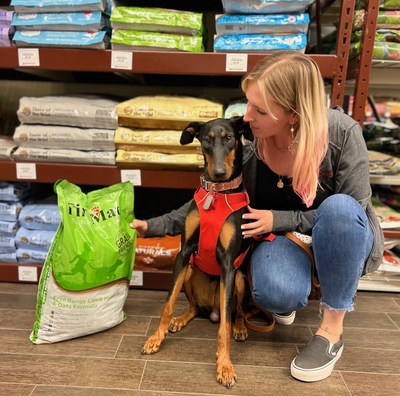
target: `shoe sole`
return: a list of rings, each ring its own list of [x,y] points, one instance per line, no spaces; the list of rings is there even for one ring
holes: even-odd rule
[[[288,316],[279,315],[274,313],[272,314],[274,318],[276,323],[282,325],[290,325],[294,322],[296,315],[296,311],[294,311]]]
[[[344,347],[343,345],[338,351],[336,357],[324,366],[316,369],[304,369],[300,368],[295,365],[295,358],[291,364],[291,375],[295,378],[301,381],[306,382],[313,382],[320,381],[330,376],[332,372],[337,361],[341,357]]]

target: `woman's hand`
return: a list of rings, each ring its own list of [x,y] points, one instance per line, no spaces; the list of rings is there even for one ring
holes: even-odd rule
[[[262,210],[254,209],[249,206],[248,207],[249,212],[244,214],[242,218],[244,222],[241,227],[242,231],[243,238],[247,238],[272,232],[273,218],[273,213],[269,210]]]
[[[137,233],[137,236],[143,238],[145,237],[148,227],[147,221],[136,219],[130,223],[130,228],[136,229]]]

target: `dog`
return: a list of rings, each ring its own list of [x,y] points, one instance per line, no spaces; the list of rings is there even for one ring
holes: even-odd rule
[[[204,172],[201,178],[201,186],[197,189],[192,203],[186,216],[184,230],[181,237],[181,248],[174,265],[172,282],[157,329],[148,339],[142,349],[142,354],[152,354],[158,351],[168,332],[176,332],[182,329],[189,321],[202,312],[208,312],[211,322],[219,322],[217,356],[216,381],[230,389],[235,384],[237,379],[230,357],[230,346],[231,332],[236,341],[245,341],[249,335],[245,324],[243,305],[246,287],[245,275],[236,268],[248,249],[250,242],[243,239],[241,230],[242,216],[247,210],[248,198],[243,186],[242,178],[243,144],[244,137],[250,136],[250,128],[241,116],[228,119],[219,118],[206,122],[192,122],[186,126],[181,135],[180,143],[184,145],[193,142],[195,137],[200,141],[204,160]],[[189,310],[177,318],[172,318],[175,303],[183,287],[189,302]],[[223,205],[225,213],[219,221],[219,226],[207,223],[208,219],[216,217],[216,208]],[[216,234],[213,241],[205,243],[203,239],[212,233]],[[233,313],[235,317],[232,325]]]

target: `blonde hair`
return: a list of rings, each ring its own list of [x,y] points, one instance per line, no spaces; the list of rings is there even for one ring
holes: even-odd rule
[[[306,205],[307,207],[311,206],[316,196],[316,192],[319,185],[319,168],[328,148],[328,127],[326,103],[326,99],[323,79],[316,63],[308,56],[300,53],[289,51],[281,51],[264,58],[247,74],[242,78],[242,88],[245,93],[251,82],[257,83],[266,106],[267,99],[272,100],[284,110],[290,112],[295,112],[298,116],[298,122],[296,126],[298,143],[296,156],[294,164],[292,180],[293,189]],[[265,142],[261,139],[256,139],[256,148],[260,154]]]

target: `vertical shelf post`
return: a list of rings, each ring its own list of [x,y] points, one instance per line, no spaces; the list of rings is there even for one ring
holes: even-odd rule
[[[331,101],[331,106],[342,106],[343,102],[344,102],[345,86],[350,48],[350,44],[352,31],[352,25],[355,6],[355,0],[342,0],[341,8],[340,25],[337,33],[336,48],[336,52],[338,59],[337,70],[332,80]]]
[[[360,45],[360,50],[358,66],[358,71],[354,89],[354,97],[352,117],[362,125],[364,120],[365,107],[368,95],[368,89],[371,70],[374,43],[376,31],[378,13],[380,0],[367,0],[366,4],[364,25]]]

